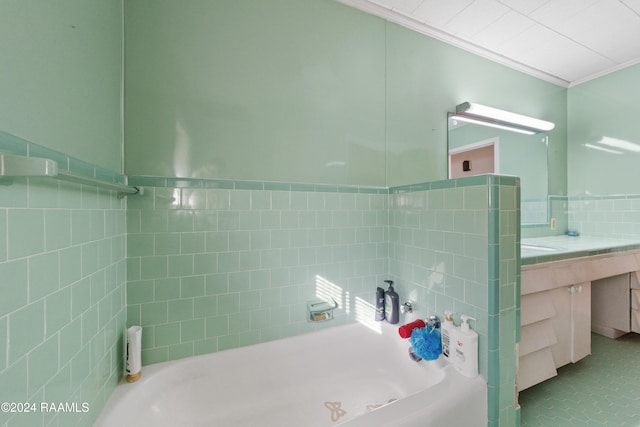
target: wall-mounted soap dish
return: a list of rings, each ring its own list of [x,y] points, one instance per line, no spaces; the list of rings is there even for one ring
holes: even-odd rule
[[[310,322],[320,322],[330,320],[334,318],[333,310],[338,307],[338,303],[334,300],[329,301],[319,300],[313,300],[307,301],[308,316],[307,319]]]

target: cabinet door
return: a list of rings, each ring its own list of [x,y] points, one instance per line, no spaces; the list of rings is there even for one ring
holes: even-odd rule
[[[591,282],[587,282],[572,286],[571,296],[572,300],[572,341],[571,362],[575,362],[591,354]]]
[[[579,360],[590,354],[591,346],[591,290],[590,281],[580,284],[559,288],[549,291],[555,307],[556,315],[553,321],[558,343],[552,346],[552,351],[556,368]]]
[[[572,310],[571,303],[572,296],[570,287],[565,286],[548,291],[555,308],[556,315],[553,319],[553,326],[556,334],[557,340],[556,344],[551,347],[556,367],[564,366],[572,361]]]

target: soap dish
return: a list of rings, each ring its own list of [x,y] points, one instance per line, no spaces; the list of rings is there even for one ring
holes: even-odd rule
[[[333,299],[329,302],[324,300],[318,300],[313,300],[307,301],[307,309],[308,315],[307,320],[310,322],[320,322],[330,320],[334,318],[333,310],[338,307],[338,303]]]

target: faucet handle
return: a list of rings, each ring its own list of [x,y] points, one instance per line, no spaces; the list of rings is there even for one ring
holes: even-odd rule
[[[412,313],[413,309],[413,306],[411,301],[406,301],[400,306],[400,310],[403,314]]]

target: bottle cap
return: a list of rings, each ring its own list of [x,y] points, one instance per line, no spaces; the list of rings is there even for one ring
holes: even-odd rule
[[[445,322],[448,322],[453,323],[452,313],[453,314],[455,313],[450,310],[446,310],[444,311],[445,315],[445,319],[444,317]]]
[[[464,315],[461,315],[462,322],[461,325],[461,331],[466,332],[470,330],[469,323],[468,325],[468,320],[475,320],[473,321],[477,320],[475,318],[462,314]]]

